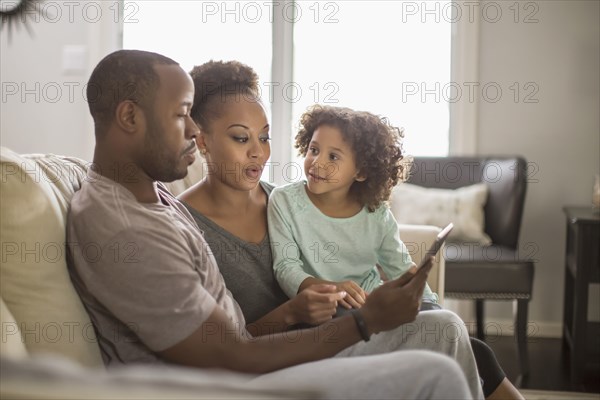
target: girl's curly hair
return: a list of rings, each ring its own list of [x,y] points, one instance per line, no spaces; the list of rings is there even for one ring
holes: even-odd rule
[[[199,66],[195,66],[190,73],[195,87],[194,103],[191,112],[191,117],[203,130],[208,130],[209,122],[219,117],[222,111],[222,105],[233,96],[237,101],[242,96],[248,99],[259,100],[259,81],[258,76],[252,68],[238,61],[216,61],[212,60]]]
[[[300,129],[295,139],[295,145],[301,156],[306,157],[313,134],[321,125],[328,125],[339,129],[342,135],[352,148],[357,169],[367,178],[361,182],[355,181],[350,188],[350,193],[371,212],[381,205],[389,200],[393,187],[405,179],[407,166],[404,158],[402,146],[403,130],[391,125],[387,119],[364,111],[357,111],[347,108],[317,105],[310,108],[301,116]]]

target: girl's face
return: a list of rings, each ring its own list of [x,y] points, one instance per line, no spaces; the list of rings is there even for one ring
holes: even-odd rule
[[[221,115],[211,122],[207,132],[202,130],[197,142],[200,150],[206,149],[206,158],[208,174],[235,189],[248,191],[256,187],[260,179],[264,167],[270,156],[270,145],[269,126],[264,109],[259,102],[248,99],[243,96],[229,96],[222,106]]]
[[[356,181],[365,180],[359,176],[359,172],[356,167],[354,153],[349,143],[344,140],[341,132],[338,128],[327,125],[322,125],[316,129],[309,144],[307,154],[304,163],[305,173],[308,181],[307,185],[310,192],[317,195],[323,194],[334,193],[347,194],[352,184]]]

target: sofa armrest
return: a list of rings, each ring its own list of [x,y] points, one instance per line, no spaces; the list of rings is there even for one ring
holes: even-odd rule
[[[425,225],[413,225],[399,224],[399,231],[400,237],[406,246],[410,254],[413,261],[418,264],[435,239],[441,228],[435,226]],[[432,291],[438,294],[439,298],[439,303],[443,305],[444,291],[444,279],[445,261],[443,257],[443,247],[439,252],[434,261],[434,265],[430,273],[427,281]]]
[[[309,383],[303,389],[289,389],[281,385],[274,387],[264,384],[252,382],[255,376],[215,369],[205,369],[186,367],[169,364],[142,364],[113,367],[108,370],[84,367],[60,356],[45,354],[21,360],[0,356],[0,398],[15,399],[112,399],[116,400],[137,399],[195,399],[199,400],[220,399],[260,400],[265,399],[283,399],[287,400],[318,399],[322,397],[322,390]]]

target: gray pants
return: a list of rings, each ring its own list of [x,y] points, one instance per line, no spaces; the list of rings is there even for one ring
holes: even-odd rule
[[[332,359],[304,364],[267,374],[253,380],[251,384],[257,387],[285,387],[289,389],[301,389],[314,388],[324,393],[326,398],[350,398],[449,399],[482,399],[483,395],[467,331],[461,319],[451,311],[437,310],[420,313],[415,321],[401,326],[393,330],[374,335],[369,342],[360,342],[340,352]]]
[[[360,342],[346,349],[333,358],[299,365],[257,377],[229,372],[179,367],[163,364],[115,367],[108,370],[83,368],[69,360],[55,356],[35,357],[22,360],[0,357],[0,385],[3,393],[12,393],[21,398],[29,398],[44,394],[54,398],[74,397],[86,398],[92,395],[98,398],[148,398],[241,398],[307,398],[314,397],[331,399],[465,399],[482,396],[467,334],[460,319],[448,311],[430,311],[419,314],[416,321],[391,331],[372,336],[369,342]],[[297,396],[287,394],[291,391],[300,392]],[[279,388],[283,391],[271,393]]]

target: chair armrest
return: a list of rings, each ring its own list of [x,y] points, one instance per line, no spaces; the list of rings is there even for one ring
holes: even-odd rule
[[[399,224],[399,231],[400,237],[406,246],[410,254],[413,261],[418,264],[435,239],[441,228],[435,226],[425,225],[413,225]],[[445,261],[443,257],[443,247],[439,252],[434,261],[434,265],[430,273],[427,281],[432,291],[437,293],[439,297],[439,303],[443,305],[444,293],[444,281]]]

